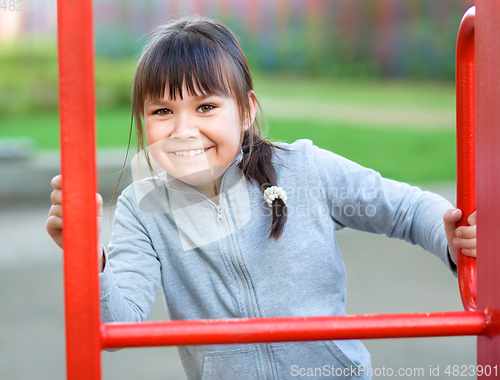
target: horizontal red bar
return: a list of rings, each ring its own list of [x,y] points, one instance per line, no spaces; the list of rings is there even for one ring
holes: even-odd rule
[[[101,336],[103,349],[112,348],[187,345],[222,344],[269,342],[356,339],[369,339],[423,337],[482,335],[486,332],[488,317],[484,311],[472,312],[447,312],[400,314],[355,315],[337,316],[264,318],[244,319],[192,320],[155,322],[129,323],[101,323]]]

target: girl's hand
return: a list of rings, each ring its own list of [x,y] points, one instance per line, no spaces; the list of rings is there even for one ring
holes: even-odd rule
[[[462,249],[462,253],[467,256],[476,257],[476,211],[473,212],[467,219],[469,226],[456,227],[456,223],[462,218],[462,211],[458,209],[448,209],[443,216],[445,230],[448,242],[449,252],[451,260],[456,264],[457,262],[457,250],[458,248]]]
[[[63,219],[62,196],[63,198],[62,189],[62,175],[56,175],[51,181],[51,185],[53,189],[51,196],[52,205],[49,211],[48,218],[46,222],[46,230],[59,247],[63,248]],[[103,215],[103,200],[100,194],[96,193],[97,219],[98,231],[100,231],[102,217]],[[98,235],[98,248],[99,268],[102,268],[102,250],[99,237]]]

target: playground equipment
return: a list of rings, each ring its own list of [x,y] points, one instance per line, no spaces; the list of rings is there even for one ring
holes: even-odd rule
[[[464,220],[475,208],[475,182],[477,186],[478,233],[477,292],[476,298],[476,260],[459,256],[460,290],[466,311],[428,313],[277,318],[154,322],[107,324],[100,321],[98,280],[96,207],[95,118],[92,4],[90,0],[59,0],[58,5],[58,31],[62,165],[64,200],[64,274],[67,354],[67,379],[97,380],[101,378],[101,350],[109,348],[151,346],[264,342],[337,339],[357,339],[478,335],[478,365],[494,367],[500,363],[500,278],[496,272],[500,265],[500,256],[497,251],[496,221],[500,211],[500,200],[496,190],[500,188],[500,164],[498,160],[500,145],[500,77],[497,72],[500,62],[500,1],[476,0],[477,16],[472,8],[467,12],[460,28],[457,47],[458,176],[458,205],[465,211]],[[477,126],[477,156],[474,147],[474,118]],[[490,378],[485,371],[479,378]]]
[[[457,207],[463,211],[463,216],[458,225],[463,226],[467,225],[466,219],[476,208],[476,170],[475,166],[476,148],[475,119],[475,56],[474,29],[475,7],[467,11],[460,25],[457,41],[456,62],[457,110],[456,114],[457,168]],[[477,298],[476,293],[476,259],[458,254],[459,287],[464,309],[472,311],[476,309]]]

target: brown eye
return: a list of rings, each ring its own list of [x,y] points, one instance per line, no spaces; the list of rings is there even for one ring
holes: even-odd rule
[[[198,109],[200,112],[205,113],[210,111],[214,109],[215,107],[213,105],[205,104],[203,105],[201,105]]]
[[[163,116],[167,115],[172,112],[168,109],[160,109],[156,111],[153,113],[156,114]]]

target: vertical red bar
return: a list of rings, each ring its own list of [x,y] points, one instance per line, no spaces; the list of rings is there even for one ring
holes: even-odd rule
[[[475,46],[476,56],[476,125],[477,153],[476,162],[478,226],[478,250],[479,254],[477,260],[478,310],[490,310],[492,317],[488,336],[478,336],[478,365],[491,366],[493,372],[488,377],[487,373],[477,378],[498,378],[500,369],[500,337],[499,332],[500,292],[500,277],[498,273],[500,266],[500,257],[498,237],[498,224],[500,212],[500,79],[500,0],[476,0]]]
[[[64,230],[64,272],[67,362],[67,380],[90,380],[100,379],[101,359],[100,319],[98,297],[96,204],[95,125],[93,24],[93,12],[91,0],[59,0],[57,4],[58,8],[58,35],[61,141],[63,188]]]
[[[457,207],[463,211],[463,216],[459,223],[460,226],[468,225],[467,218],[476,208],[476,172],[475,159],[476,155],[475,118],[475,51],[474,47],[475,37],[474,33],[475,13],[475,8],[471,7],[465,14],[459,27],[456,50],[456,119],[457,126],[456,130],[457,150]],[[465,256],[458,250],[458,279],[460,292],[464,309],[469,311],[476,310],[476,288],[476,259]]]

